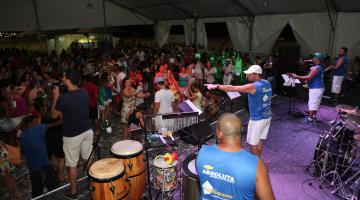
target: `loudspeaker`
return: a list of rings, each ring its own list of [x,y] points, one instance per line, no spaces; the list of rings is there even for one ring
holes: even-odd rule
[[[278,47],[278,60],[277,67],[276,72],[277,70],[276,76],[277,84],[277,91],[279,94],[283,93],[283,85],[284,81],[281,75],[285,73],[297,73],[298,71],[298,65],[297,61],[299,56],[300,50],[300,46],[295,43],[290,43],[286,44],[279,44]]]
[[[199,122],[201,123],[191,125],[185,128],[178,131],[181,140],[188,144],[197,145],[206,143],[207,141],[211,139],[214,135],[212,132],[212,128],[211,127],[208,123],[203,122]]]

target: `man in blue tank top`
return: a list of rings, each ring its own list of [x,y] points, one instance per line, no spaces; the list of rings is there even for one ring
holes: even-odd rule
[[[245,85],[239,86],[226,85],[208,84],[204,84],[209,90],[216,89],[222,90],[226,92],[234,91],[237,92],[248,93],[249,104],[250,118],[248,125],[247,138],[247,142],[250,146],[250,151],[254,154],[260,156],[262,151],[263,142],[267,137],[270,125],[271,119],[271,107],[272,89],[270,83],[266,80],[262,79],[261,75],[263,71],[259,65],[252,65],[248,70],[244,71],[247,78],[251,83]]]
[[[196,162],[196,168],[200,179],[201,195],[201,200],[216,200],[220,199],[225,200],[253,200],[256,194],[257,198],[262,200],[265,199],[269,200],[274,199],[274,195],[271,186],[267,170],[263,162],[256,156],[243,149],[241,145],[241,136],[242,124],[240,119],[235,114],[227,113],[220,116],[216,129],[216,136],[219,141],[218,145],[203,145],[199,153]]]
[[[325,88],[323,79],[324,75],[324,71],[321,65],[320,64],[322,61],[323,57],[321,53],[315,53],[312,62],[316,65],[312,67],[311,66],[309,74],[305,76],[299,76],[295,74],[287,74],[295,79],[299,79],[300,81],[307,82],[309,90],[309,98],[308,103],[309,113],[308,117],[305,118],[305,123],[310,123],[315,122],[316,114],[319,107],[321,103],[323,93]]]
[[[332,69],[333,71],[333,78],[331,91],[334,93],[334,100],[336,104],[339,100],[339,98],[341,90],[342,83],[344,79],[344,76],[346,72],[346,68],[348,64],[348,59],[347,54],[346,56],[348,50],[346,47],[342,47],[339,51],[339,56],[336,61],[335,65],[331,65],[325,70]]]

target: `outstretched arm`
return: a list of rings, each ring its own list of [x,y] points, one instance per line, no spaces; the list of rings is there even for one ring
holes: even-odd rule
[[[293,78],[298,79],[301,81],[308,81],[312,79],[312,78],[316,76],[317,73],[317,69],[316,68],[312,68],[309,74],[305,76],[299,76],[295,74],[291,73],[292,74],[288,74],[289,76]]]
[[[221,90],[227,92],[236,92],[247,93],[254,94],[256,91],[256,89],[253,83],[250,83],[245,85],[239,86],[226,85],[212,84],[205,84],[206,87],[210,90],[216,89]]]

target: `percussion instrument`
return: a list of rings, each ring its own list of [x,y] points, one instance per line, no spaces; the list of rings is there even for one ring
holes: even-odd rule
[[[349,105],[341,104],[340,104],[335,107],[335,108],[338,113],[344,112],[346,113],[350,112],[350,111],[355,109],[355,108]]]
[[[349,115],[347,120],[346,121],[346,127],[351,130],[355,132],[356,133],[360,133],[360,117],[355,115]]]
[[[156,156],[153,162],[154,170],[154,180],[155,188],[160,191],[165,192],[171,191],[177,187],[177,179],[176,174],[177,170],[176,169],[177,161],[173,162],[169,164],[164,160],[164,156]]]
[[[328,171],[334,169],[336,162],[337,157],[339,156],[338,168],[342,171],[351,163],[352,159],[351,151],[352,147],[353,136],[353,132],[345,126],[344,122],[340,121],[336,121],[328,131],[321,135],[317,144],[315,148],[314,160],[317,165],[315,167],[315,171],[317,175],[320,175],[322,169],[323,170]]]
[[[189,155],[184,161],[182,167],[182,174],[183,172],[182,182],[183,186],[182,186],[184,193],[184,200],[199,200],[200,198],[200,186],[199,188],[200,183],[198,175],[196,170],[195,163],[197,155]]]
[[[123,161],[115,158],[108,158],[99,160],[92,164],[88,172],[91,182],[91,198],[95,200],[109,200],[128,199],[129,189],[130,187],[125,173]]]
[[[143,146],[140,142],[133,140],[122,140],[124,141],[119,141],[112,145],[111,152],[113,156],[120,159],[124,162],[125,166],[125,170],[127,175],[130,180],[130,191],[129,195],[132,200],[140,200],[144,192],[146,180],[146,167],[144,155],[143,150]]]

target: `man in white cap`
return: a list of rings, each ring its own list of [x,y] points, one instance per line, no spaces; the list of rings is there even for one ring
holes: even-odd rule
[[[261,78],[262,70],[259,65],[252,65],[248,70],[244,71],[249,82],[252,82],[245,85],[239,86],[226,85],[212,84],[204,84],[210,90],[214,89],[218,89],[227,92],[235,92],[248,93],[250,120],[248,124],[247,137],[247,142],[250,146],[250,151],[254,154],[260,157],[262,152],[263,142],[267,137],[271,120],[271,103],[272,91],[270,83],[266,80]]]

